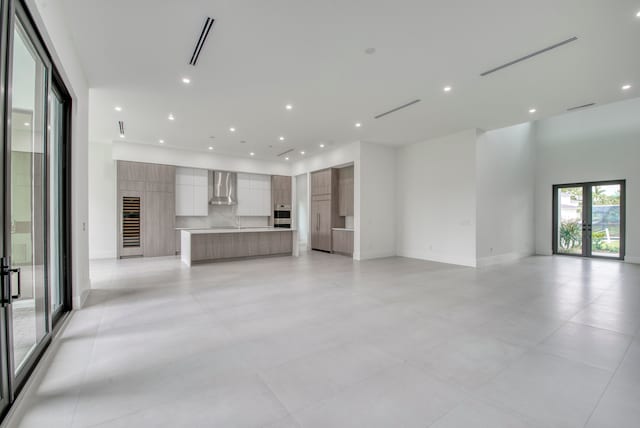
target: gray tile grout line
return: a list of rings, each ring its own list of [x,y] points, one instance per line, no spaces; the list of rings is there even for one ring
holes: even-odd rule
[[[586,427],[590,421],[593,415],[600,404],[602,399],[608,390],[620,367],[624,362],[634,341],[633,342],[633,338],[628,345],[626,351],[610,378],[595,404],[583,426]]]

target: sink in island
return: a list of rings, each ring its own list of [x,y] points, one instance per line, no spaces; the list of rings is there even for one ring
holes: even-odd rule
[[[263,227],[259,228],[228,228],[206,229],[181,229],[181,261],[189,266],[193,264],[213,261],[254,257],[284,255],[298,255],[297,240],[297,232],[292,229]]]

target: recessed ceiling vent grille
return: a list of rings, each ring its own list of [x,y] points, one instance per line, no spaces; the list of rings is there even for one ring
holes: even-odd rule
[[[571,107],[566,110],[568,111],[573,111],[590,107],[595,105],[597,103],[593,102],[591,103],[590,103],[578,106]]]
[[[197,42],[189,62],[189,65],[196,66],[198,60],[203,47],[206,41],[212,26],[214,22],[214,18],[207,17],[203,27],[201,31],[200,36]]]
[[[124,136],[124,122],[122,121],[118,121],[119,132],[121,136]]]
[[[539,50],[496,67],[484,72],[479,75],[482,77],[484,77],[488,75],[504,69],[537,56],[578,40],[578,37],[575,36],[555,44]]]
[[[290,149],[277,155],[277,157],[280,157],[290,153],[294,151],[294,149]]]
[[[412,101],[402,105],[380,114],[377,115],[373,118],[377,119],[396,112],[400,110],[408,107],[417,103],[421,102],[420,98]]]

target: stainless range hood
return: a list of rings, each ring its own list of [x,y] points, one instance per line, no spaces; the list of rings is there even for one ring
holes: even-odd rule
[[[223,171],[208,171],[208,182],[209,204],[214,205],[237,205],[237,196],[236,192],[237,178],[236,173]]]

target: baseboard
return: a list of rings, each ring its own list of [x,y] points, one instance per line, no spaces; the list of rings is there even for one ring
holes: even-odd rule
[[[624,258],[625,263],[638,264],[640,264],[640,257],[633,257],[625,256],[625,260]]]
[[[76,296],[74,297],[73,308],[76,309],[81,309],[84,305],[85,304],[90,292],[90,288],[82,292],[80,296]]]
[[[359,256],[358,260],[369,260],[382,258],[395,257],[396,255],[394,251],[390,251],[392,252],[381,252],[366,254],[360,253]]]
[[[420,254],[400,253],[397,255],[401,257],[416,259],[446,264],[449,264],[468,267],[476,267],[476,260],[470,259],[454,259],[446,257],[429,256],[425,256]]]
[[[523,258],[530,256],[534,254],[528,253],[513,252],[487,257],[477,258],[476,266],[479,268],[508,263],[514,262]]]
[[[108,251],[106,252],[95,252],[90,254],[90,260],[112,259],[118,258],[117,257],[117,252]]]

